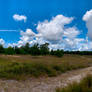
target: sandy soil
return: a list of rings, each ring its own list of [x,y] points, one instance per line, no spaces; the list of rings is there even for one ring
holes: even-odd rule
[[[74,71],[67,72],[59,76],[50,78],[41,78],[37,79],[31,78],[25,81],[21,81],[9,80],[0,80],[0,92],[55,92],[55,89],[58,87],[64,87],[68,85],[66,84],[73,83],[71,82],[75,81],[79,82],[81,79],[82,78],[88,74],[92,72],[92,67],[87,68],[78,70],[74,70]]]

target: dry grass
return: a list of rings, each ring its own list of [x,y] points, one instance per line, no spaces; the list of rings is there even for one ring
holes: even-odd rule
[[[42,76],[57,76],[57,75],[62,73],[68,71],[76,69],[88,67],[92,65],[92,56],[88,56],[72,55],[65,55],[61,58],[59,58],[51,56],[38,56],[22,55],[0,55],[0,76],[1,78],[5,78],[12,79],[10,78],[17,79],[25,79],[27,77],[33,76],[37,77]]]
[[[59,88],[55,91],[58,92],[92,92],[92,75],[90,74],[87,75],[87,76],[80,81],[80,83],[76,82],[73,83],[68,85],[67,87],[61,89]]]

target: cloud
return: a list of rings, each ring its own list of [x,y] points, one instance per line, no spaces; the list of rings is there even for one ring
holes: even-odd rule
[[[78,45],[83,42],[85,42],[85,40],[81,38],[78,38],[78,35],[80,35],[80,30],[78,30],[78,28],[76,26],[68,27],[66,29],[65,25],[70,24],[73,20],[75,18],[71,17],[66,17],[62,15],[57,15],[57,16],[52,18],[50,21],[46,20],[43,22],[39,22],[37,28],[38,34],[43,38],[45,39],[43,40],[47,40],[50,44],[50,48],[57,49],[72,50],[79,50],[80,48]]]
[[[21,33],[20,33],[22,37],[20,37],[21,40],[25,42],[27,42],[32,39],[34,39],[32,38],[36,35],[35,34],[32,30],[33,29],[26,29],[26,31],[25,32],[21,31]]]
[[[80,38],[72,38],[74,39],[65,38],[63,41],[64,45],[64,49],[67,50],[80,50],[80,44],[84,43],[86,41],[84,39]]]
[[[5,42],[1,37],[0,41],[0,45],[4,45],[5,43]]]
[[[88,36],[90,39],[91,41],[92,39],[92,9],[88,11],[87,11],[83,17],[83,19],[86,23],[86,25],[88,29]]]
[[[89,21],[92,16],[92,9],[88,11],[87,11],[83,17],[84,22],[85,21]]]
[[[14,13],[13,18],[15,21],[22,21],[26,22],[27,21],[27,17],[25,15],[21,15],[15,14]]]
[[[36,43],[36,41],[34,39],[36,35],[32,30],[33,29],[26,29],[25,33],[24,31],[20,31],[20,35],[21,35],[20,39],[17,43],[9,44],[7,45],[14,47],[12,46],[16,46],[21,47],[21,46],[26,44],[27,42],[31,44]]]
[[[81,44],[80,43],[80,47],[79,50],[82,51],[92,51],[92,41],[87,41],[89,42],[85,42]]]
[[[18,43],[13,43],[12,46],[17,46],[19,47],[26,44],[28,41],[31,46],[36,43],[42,44],[46,42],[48,42],[50,44],[49,47],[51,49],[57,49],[72,50],[81,50],[79,51],[86,50],[92,50],[92,42],[89,42],[88,39],[80,38],[77,36],[81,34],[81,31],[79,30],[78,29],[76,26],[70,26],[72,27],[68,26],[66,28],[66,25],[71,23],[74,19],[73,17],[67,17],[62,15],[58,15],[55,17],[53,17],[50,21],[46,20],[42,22],[38,22],[37,26],[36,30],[37,28],[37,32],[36,33],[31,29],[26,29],[25,33],[24,31],[20,31],[20,36],[21,34],[20,41],[19,39]]]
[[[71,27],[66,29],[65,29],[64,33],[64,37],[73,38],[77,37],[80,33],[80,31],[75,27]]]
[[[26,29],[25,33],[24,31],[21,31],[20,35],[21,33],[20,42],[19,40],[17,44],[12,44],[15,45],[19,46],[23,45],[28,42],[31,44],[29,45],[34,45],[32,44],[37,43],[42,44],[46,42],[50,43],[50,46],[48,47],[55,49],[73,49],[71,50],[79,49],[77,45],[79,45],[77,44],[83,40],[79,38],[76,37],[80,34],[80,32],[75,26],[71,27],[67,27],[66,29],[65,25],[70,24],[73,20],[75,18],[71,17],[66,17],[62,15],[57,15],[57,16],[52,18],[50,21],[46,20],[42,22],[39,22],[37,25],[37,33],[34,33],[32,29]]]
[[[65,25],[71,23],[73,19],[73,17],[68,18],[70,17],[66,17],[62,15],[57,15],[57,16],[52,18],[50,21],[46,20],[42,22],[39,22],[37,26],[37,30],[40,35],[40,36],[49,41],[57,41],[61,40],[64,33],[65,28],[64,27]]]

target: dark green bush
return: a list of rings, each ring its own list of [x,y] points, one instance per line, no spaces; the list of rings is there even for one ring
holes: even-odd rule
[[[60,49],[57,50],[53,51],[55,50],[51,50],[50,54],[58,57],[62,57],[64,55],[64,51],[62,50],[58,50]]]

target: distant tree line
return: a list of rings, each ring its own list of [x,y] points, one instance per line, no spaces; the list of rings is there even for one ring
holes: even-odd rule
[[[61,57],[65,54],[72,54],[85,55],[92,55],[92,51],[65,51],[57,49],[58,50],[50,50],[49,48],[49,44],[47,43],[41,45],[37,44],[35,44],[32,46],[29,45],[29,43],[26,43],[24,46],[18,47],[17,46],[13,47],[4,48],[3,45],[0,45],[0,54],[14,55],[19,54],[23,55],[27,55],[27,54],[35,56],[42,55],[51,55],[59,57]]]
[[[34,45],[30,47],[29,43],[25,43],[27,44],[25,46],[17,47],[18,46],[5,48],[1,45],[0,46],[0,54],[14,55],[17,54],[27,55],[27,54],[35,56],[42,55],[51,55],[59,57],[62,57],[64,55],[64,51],[62,50],[52,50],[50,51],[48,46],[50,45],[47,43],[41,45],[37,44],[34,44]]]
[[[92,51],[64,51],[64,54],[72,54],[85,55],[92,55]]]

